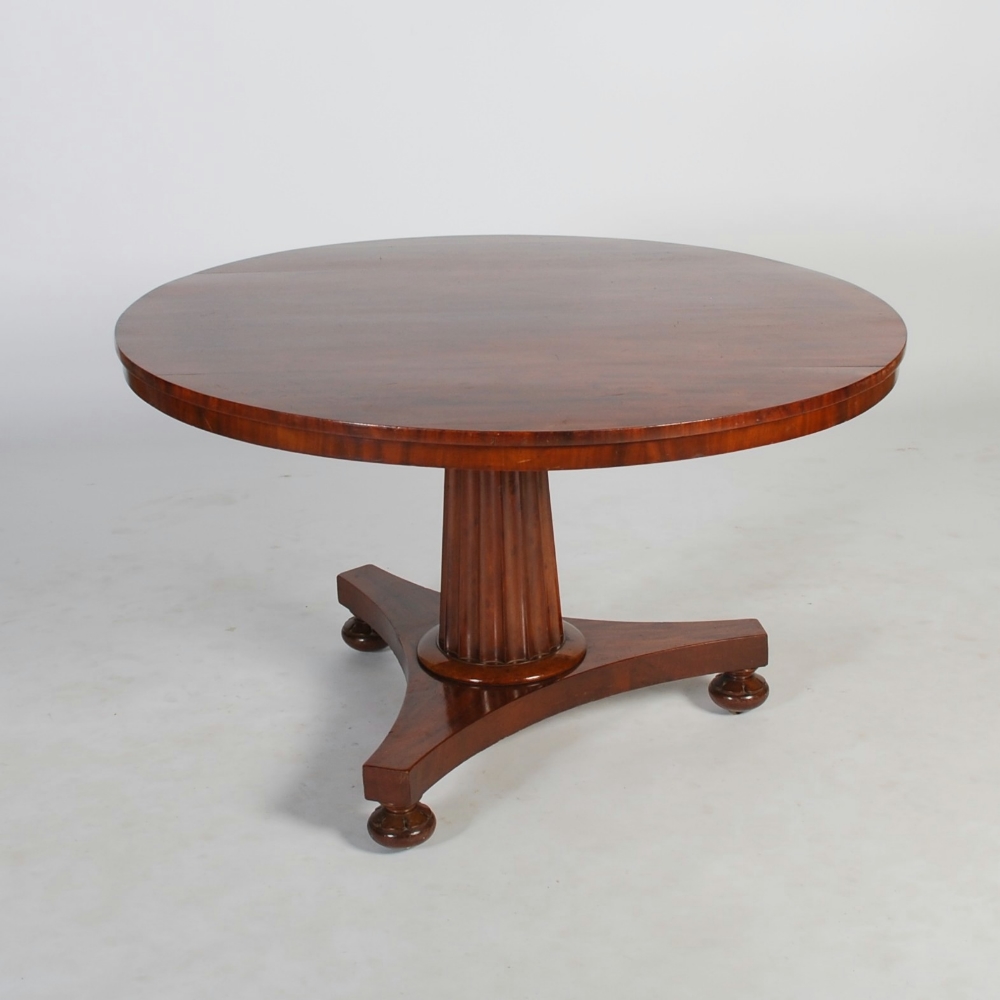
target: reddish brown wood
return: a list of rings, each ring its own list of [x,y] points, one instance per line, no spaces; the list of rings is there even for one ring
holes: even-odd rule
[[[116,340],[129,383],[142,398],[173,416],[220,434],[283,449],[351,459],[463,469],[550,470],[666,461],[737,450],[811,433],[856,416],[890,392],[905,343],[904,323],[887,304],[851,284],[811,271],[743,254],[643,241],[542,237],[463,237],[349,244],[293,251],[230,264],[172,282],[139,299],[119,320]]]
[[[417,652],[424,666],[440,677],[478,684],[514,684],[533,683],[568,672],[583,658],[586,644],[578,631],[570,627],[568,637],[562,619],[547,472],[503,472],[448,469],[445,475],[442,580],[439,622],[422,637]]]
[[[439,647],[452,658],[479,665],[506,665],[539,659],[557,651],[564,641],[547,472],[476,471],[448,469],[445,474],[442,572]]]
[[[397,809],[387,806],[380,806],[370,815],[367,826],[370,835],[377,843],[390,848],[405,848],[415,846],[427,840],[435,830],[436,818],[431,810],[423,803],[418,803],[409,809]]]
[[[458,764],[508,735],[571,707],[633,689],[671,680],[720,672],[753,671],[767,663],[767,636],[757,620],[683,623],[639,623],[569,619],[587,637],[587,656],[571,673],[546,683],[521,686],[477,686],[440,680],[422,668],[417,657],[417,643],[438,615],[439,595],[369,565],[339,575],[337,593],[342,604],[371,624],[384,637],[400,661],[408,682],[400,713],[385,740],[363,767],[365,796],[398,812],[414,808],[426,790]]]
[[[740,714],[760,706],[768,698],[769,688],[766,681],[752,670],[736,670],[722,673],[715,677],[709,686],[709,692],[712,699],[716,704],[733,714]]]
[[[585,657],[586,641],[582,633],[569,622],[563,621],[564,640],[557,649],[543,657],[506,664],[473,664],[452,658],[440,648],[438,625],[429,629],[420,640],[417,647],[418,660],[425,668],[440,678],[468,684],[485,685],[521,685],[542,682],[562,675],[570,671]]]
[[[368,623],[356,617],[352,617],[345,622],[341,634],[346,644],[358,651],[377,651],[386,648],[386,643],[371,627]]]

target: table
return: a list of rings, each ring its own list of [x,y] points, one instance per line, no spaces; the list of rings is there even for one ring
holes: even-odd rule
[[[408,678],[404,700],[394,726],[363,768],[365,797],[378,803],[367,825],[374,840],[389,847],[411,847],[432,835],[436,817],[420,798],[431,785],[470,756],[517,730],[568,708],[645,685],[709,674],[713,701],[733,713],[747,712],[766,700],[767,633],[755,619],[703,622],[616,622],[562,617],[547,472],[677,460],[753,447],[812,433],[854,417],[881,400],[893,386],[907,336],[901,318],[881,300],[851,284],[802,268],[737,253],[645,241],[525,236],[399,239],[303,249],[226,264],[164,285],[135,302],[119,319],[115,336],[128,383],[141,398],[169,415],[212,432],[267,446],[329,457],[445,468],[441,592],[430,591],[370,565],[339,574],[338,597],[351,614],[342,636],[356,650],[392,649]]]

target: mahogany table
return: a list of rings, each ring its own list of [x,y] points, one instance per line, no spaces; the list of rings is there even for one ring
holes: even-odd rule
[[[445,468],[441,592],[425,589],[370,565],[339,574],[338,598],[353,613],[342,632],[355,650],[393,649],[407,677],[406,693],[396,723],[363,768],[365,797],[379,804],[367,824],[374,839],[389,847],[409,847],[430,837],[436,820],[420,797],[438,779],[472,755],[517,730],[573,706],[646,685],[710,673],[713,701],[736,714],[757,707],[767,698],[768,684],[755,672],[767,662],[767,635],[757,620],[656,623],[563,619],[546,472],[685,459],[758,446],[814,432],[856,416],[882,399],[893,386],[907,336],[901,318],[884,302],[851,284],[808,270],[743,254],[655,242],[553,237],[460,237],[371,242],[303,249],[227,264],[166,284],[135,302],[119,320],[115,337],[129,384],[140,397],[171,416],[219,434],[277,448],[339,458]]]

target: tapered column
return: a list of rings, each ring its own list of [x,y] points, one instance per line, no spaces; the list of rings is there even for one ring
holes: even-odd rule
[[[445,475],[440,628],[421,645],[421,659],[428,668],[447,677],[477,683],[520,683],[566,672],[583,658],[583,640],[574,628],[567,649],[567,629],[562,620],[547,472],[476,471],[447,469]]]
[[[477,664],[501,664],[527,661],[552,653],[563,643],[563,629],[547,473],[448,470],[445,474],[442,578],[439,645],[451,657]]]

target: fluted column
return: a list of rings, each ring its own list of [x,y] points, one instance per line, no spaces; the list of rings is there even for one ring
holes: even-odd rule
[[[447,469],[445,473],[443,549],[439,647],[449,658],[483,666],[523,663],[548,656],[560,648],[564,640],[547,472],[472,471]]]

